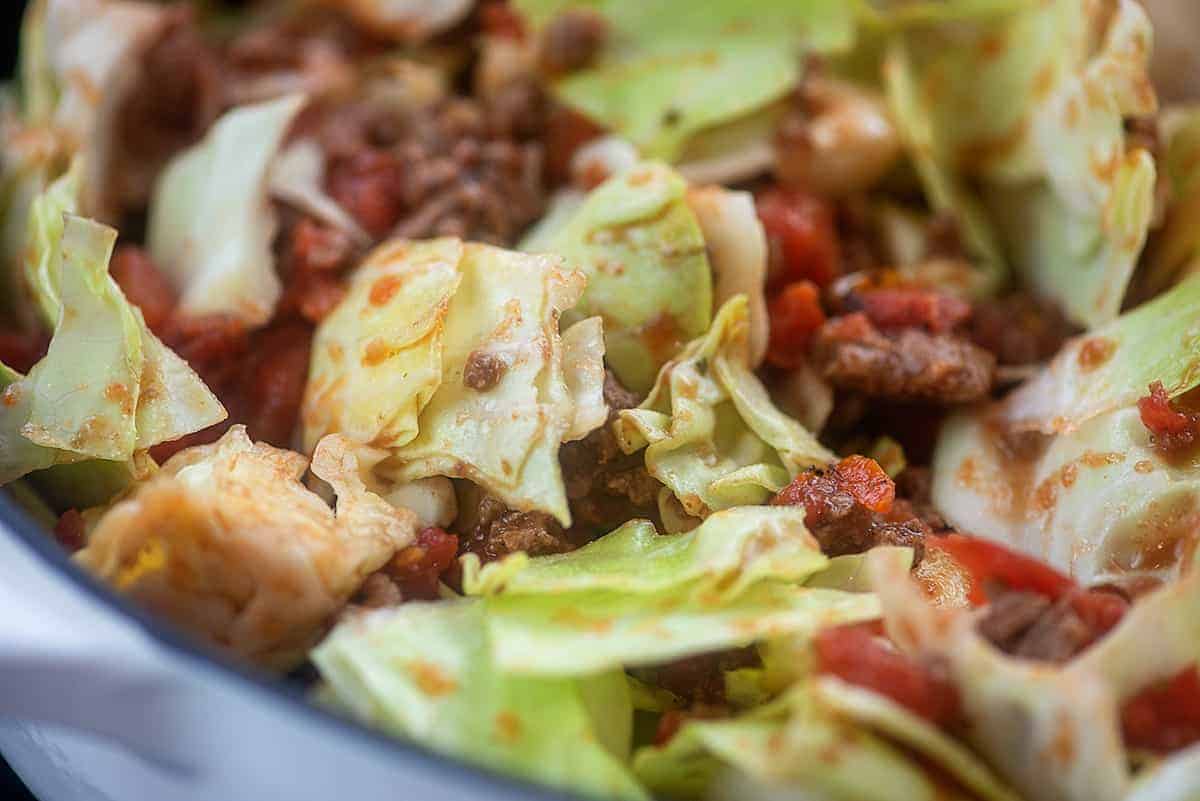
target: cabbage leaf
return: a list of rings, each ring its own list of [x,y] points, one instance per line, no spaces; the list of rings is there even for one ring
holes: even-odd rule
[[[664,366],[652,391],[639,408],[622,411],[613,426],[620,445],[627,454],[644,449],[647,471],[669,488],[688,515],[701,518],[715,510],[763,503],[805,468],[830,462],[833,457],[806,429],[774,408],[764,387],[748,367],[747,299],[736,295],[721,308],[708,333],[688,344],[676,358]]]
[[[219,119],[201,142],[173,159],[160,176],[151,200],[147,236],[148,251],[180,293],[180,311],[197,316],[216,314],[229,315],[254,327],[268,322],[283,289],[276,271],[272,246],[277,227],[277,216],[268,199],[268,182],[271,165],[293,120],[306,102],[303,95],[291,95],[271,101],[232,109]]]
[[[352,277],[349,294],[319,328],[314,343],[313,368],[303,407],[304,439],[308,448],[328,433],[342,433],[361,446],[383,451],[371,459],[377,479],[401,486],[433,476],[468,478],[516,509],[545,511],[569,526],[570,518],[557,454],[561,442],[580,437],[604,419],[601,330],[595,321],[581,323],[583,330],[569,338],[559,335],[559,317],[578,302],[586,279],[580,272],[566,269],[558,257],[529,255],[451,239],[423,242],[390,242],[377,249]],[[491,383],[479,384],[473,364],[490,363]]]
[[[632,711],[628,686],[619,670],[579,678],[514,676],[497,668],[491,657],[484,605],[479,599],[434,603],[410,603],[342,623],[311,655],[336,703],[363,722],[447,754],[551,786],[606,798],[645,799],[646,795],[623,764],[630,746]]]
[[[687,183],[668,167],[655,161],[637,165],[612,178],[588,194],[582,204],[555,226],[543,225],[520,245],[523,250],[558,254],[587,273],[588,285],[580,303],[567,319],[567,323],[595,314],[604,320],[607,361],[623,384],[638,393],[648,390],[659,367],[673,356],[682,344],[705,332],[712,317],[712,278],[701,227],[686,199]]]
[[[218,443],[186,449],[167,461],[161,470],[107,510],[89,535],[87,545],[76,557],[80,564],[138,602],[208,643],[267,668],[286,670],[300,663],[362,581],[414,539],[417,523],[413,513],[392,507],[362,486],[351,447],[335,436],[319,445],[312,468],[315,475],[332,485],[338,498],[336,512],[300,482],[309,462],[298,454],[250,442],[243,426],[234,426]]]

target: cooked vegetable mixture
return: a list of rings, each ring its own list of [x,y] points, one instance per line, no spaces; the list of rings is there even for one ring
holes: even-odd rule
[[[90,572],[206,645],[310,688],[315,703],[435,751],[564,790],[601,798],[824,799],[831,801],[1196,801],[1200,791],[1200,113],[1198,83],[1179,76],[1200,50],[1200,23],[1187,4],[1117,0],[284,0],[158,4],[144,0],[33,0],[23,23],[19,75],[0,97],[0,483]],[[1151,13],[1163,16],[1164,58],[1152,46]]]

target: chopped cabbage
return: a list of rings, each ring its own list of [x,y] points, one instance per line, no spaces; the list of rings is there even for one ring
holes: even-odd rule
[[[468,478],[517,509],[545,511],[569,526],[570,518],[557,455],[561,442],[582,436],[603,419],[600,330],[592,321],[570,338],[558,334],[559,315],[576,304],[583,289],[584,275],[565,268],[557,257],[528,255],[443,238],[428,242],[391,242],[380,247],[353,276],[348,296],[319,327],[314,343],[313,367],[303,409],[304,439],[309,448],[326,433],[341,432],[358,444],[385,451],[374,467],[379,479],[401,485],[432,476]],[[482,377],[476,366],[487,365]]]
[[[586,272],[589,284],[579,305],[567,319],[568,324],[582,317],[597,315],[604,319],[607,361],[623,384],[638,393],[648,390],[659,367],[672,357],[682,344],[706,331],[712,316],[712,279],[702,229],[686,198],[686,182],[667,166],[651,162],[637,165],[612,178],[587,195],[580,206],[555,229],[544,226],[521,244],[522,250],[555,253]]]
[[[433,604],[413,602],[343,622],[312,655],[335,703],[362,721],[397,736],[409,738],[438,751],[556,787],[606,798],[647,799],[623,763],[631,746],[632,710],[628,685],[618,669],[580,678],[514,676],[497,668],[492,659],[483,602],[476,600],[459,600]]]
[[[804,468],[830,462],[833,457],[806,429],[773,407],[765,389],[747,366],[747,300],[738,295],[724,304],[706,335],[688,344],[676,359],[664,366],[649,397],[636,409],[622,411],[613,426],[620,445],[627,454],[644,449],[647,471],[669,488],[688,515],[701,518],[718,509],[763,503]]]
[[[565,76],[552,86],[557,98],[635,143],[646,156],[675,161],[682,156],[689,141],[698,134],[754,114],[784,96],[798,83],[801,48],[823,51],[847,49],[853,41],[856,4],[830,0],[775,0],[748,5],[731,0],[713,0],[698,14],[692,4],[670,0],[631,3],[620,0],[602,0],[588,4],[606,17],[611,29],[608,45],[596,65]],[[563,0],[520,0],[516,5],[536,28],[573,3]]]
[[[197,316],[216,314],[229,315],[255,327],[269,321],[282,290],[272,249],[278,221],[268,198],[268,180],[271,166],[289,128],[306,101],[302,95],[291,95],[272,101],[233,109],[221,117],[201,142],[173,159],[159,178],[151,200],[147,237],[149,252],[180,293],[180,311]]]
[[[242,426],[235,426],[216,444],[189,448],[167,461],[159,472],[109,509],[89,535],[87,546],[76,556],[80,564],[138,602],[206,642],[267,668],[284,670],[299,664],[363,580],[414,539],[417,521],[412,513],[392,507],[361,485],[353,453],[346,442],[334,436],[319,444],[312,466],[314,474],[332,485],[339,498],[336,513],[299,481],[309,464],[301,455],[250,442]]]

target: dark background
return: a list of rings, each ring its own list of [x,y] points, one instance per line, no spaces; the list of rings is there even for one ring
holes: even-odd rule
[[[0,0],[0,30],[3,36],[3,41],[0,45],[0,73],[6,81],[12,74],[15,64],[20,16],[25,5],[24,0]],[[35,801],[32,797],[0,757],[0,798],[12,801]]]

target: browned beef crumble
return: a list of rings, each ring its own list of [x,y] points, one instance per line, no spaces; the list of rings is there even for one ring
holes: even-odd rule
[[[969,327],[971,340],[994,355],[998,364],[1008,366],[1030,365],[1046,361],[1059,351],[1064,342],[1078,331],[1065,318],[1055,304],[1026,293],[1014,293],[998,299],[978,302],[973,305]]]
[[[830,319],[817,332],[811,352],[814,363],[823,376],[835,387],[886,400],[903,401],[925,401],[943,404],[966,403],[986,398],[992,388],[996,357],[956,334],[933,334],[912,327],[893,332],[881,332],[861,312]]]
[[[508,368],[507,362],[499,355],[482,350],[474,350],[468,357],[464,367],[463,382],[465,386],[480,392],[485,392],[495,387],[502,379]]]
[[[935,533],[943,533],[951,530],[951,527],[934,505],[931,497],[932,477],[931,471],[928,467],[908,466],[896,477],[897,495],[908,503],[914,515],[922,521]]]
[[[1073,590],[1054,600],[1038,593],[1001,586],[988,586],[989,602],[977,624],[977,631],[998,648],[1010,655],[1024,659],[1056,663],[1067,662],[1104,635],[1120,618],[1129,603],[1122,595],[1105,589]]]
[[[640,680],[669,691],[689,704],[700,704],[722,706],[726,704],[725,673],[735,669],[761,666],[761,660],[756,649],[752,646],[687,657],[660,665],[631,671]]]
[[[565,534],[561,525],[550,515],[538,511],[524,512],[512,509],[499,499],[472,485],[463,487],[459,495],[459,516],[454,525],[456,532],[460,535],[461,551],[476,553],[484,561],[492,561],[522,550],[532,556],[559,553],[572,550],[574,546]]]
[[[603,47],[609,33],[607,20],[596,10],[584,7],[567,9],[555,16],[544,28],[540,41],[540,60],[542,69],[551,74],[560,74],[574,71],[587,66],[593,61]]]

